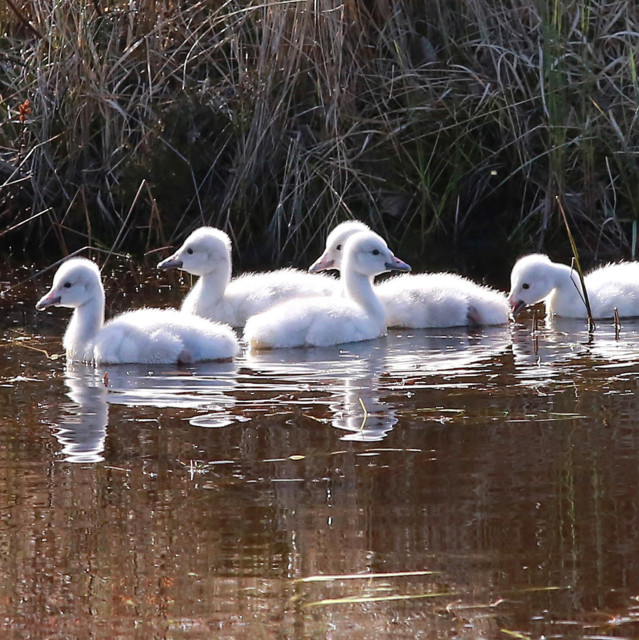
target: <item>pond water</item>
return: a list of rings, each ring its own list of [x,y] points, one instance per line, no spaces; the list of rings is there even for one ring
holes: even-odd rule
[[[625,323],[617,340],[613,326],[601,324],[590,341],[582,322],[541,323],[537,336],[531,334],[531,314],[512,326],[479,330],[391,331],[385,339],[336,348],[245,354],[234,363],[181,367],[68,367],[60,355],[66,310],[36,314],[32,305],[49,284],[50,276],[19,288],[1,301],[0,418],[0,628],[3,638],[565,638],[638,637],[639,631],[639,323]],[[128,296],[109,296],[118,310],[143,301],[176,303],[180,294],[163,276],[137,278],[122,274]],[[8,282],[20,280],[27,270],[5,276]]]

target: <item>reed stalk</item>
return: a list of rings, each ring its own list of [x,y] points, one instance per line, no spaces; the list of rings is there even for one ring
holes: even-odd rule
[[[587,311],[588,331],[591,335],[595,331],[596,327],[593,317],[583,273],[580,262],[578,250],[572,233],[568,221],[565,210],[560,198],[557,196],[557,202],[565,227],[568,237],[573,256],[573,264],[576,268],[580,282],[583,299]]]

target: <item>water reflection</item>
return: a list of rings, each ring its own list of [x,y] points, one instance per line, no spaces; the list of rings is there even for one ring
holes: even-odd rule
[[[503,327],[470,334],[464,329],[445,331],[396,331],[382,339],[328,348],[277,350],[246,355],[239,363],[212,363],[190,368],[162,367],[150,368],[146,365],[128,365],[94,368],[80,365],[68,366],[65,377],[73,403],[63,407],[68,416],[58,434],[69,460],[79,461],[70,451],[71,447],[88,448],[81,438],[100,429],[100,438],[92,438],[94,461],[100,460],[108,421],[108,405],[187,409],[199,411],[198,415],[188,417],[190,424],[200,427],[223,427],[245,421],[275,405],[302,405],[310,407],[307,416],[343,432],[339,439],[350,441],[372,442],[382,440],[398,422],[397,409],[388,397],[401,388],[434,388],[467,387],[484,384],[480,376],[492,358],[504,353],[510,342],[510,335]],[[88,452],[80,461],[89,461]]]
[[[318,422],[328,422],[335,428],[346,433],[341,436],[342,440],[369,442],[382,440],[398,421],[394,407],[381,399],[381,377],[387,369],[388,346],[385,339],[381,339],[327,348],[276,350],[247,355],[247,364],[253,371],[278,379],[291,377],[317,392],[312,404],[328,405],[329,417],[325,417],[322,411],[313,416]]]
[[[626,321],[617,336],[613,323],[601,321],[593,334],[588,334],[584,321],[562,318],[547,318],[539,322],[537,331],[532,332],[530,322],[518,322],[511,327],[513,360],[517,371],[516,378],[521,384],[534,386],[550,382],[562,382],[572,380],[574,376],[587,369],[591,372],[600,368],[619,370],[639,362],[639,320]]]
[[[379,382],[380,371],[376,372],[371,371],[370,376],[361,378],[349,378],[344,381],[343,389],[336,394],[336,401],[330,404],[329,408],[333,413],[331,423],[334,428],[346,431],[345,435],[341,436],[341,440],[348,441],[373,442],[382,440],[398,421],[397,412],[392,406],[380,399]]]
[[[347,345],[338,348],[277,350],[246,355],[246,362],[253,376],[258,375],[258,383],[253,377],[251,384],[258,385],[267,376],[263,389],[270,390],[269,402],[283,390],[297,391],[297,395],[286,402],[305,402],[328,407],[328,418],[325,412],[316,412],[312,417],[346,433],[339,439],[353,441],[370,442],[383,440],[398,422],[398,411],[395,403],[398,390],[411,397],[418,388],[465,388],[485,385],[484,372],[493,360],[506,352],[510,344],[510,335],[506,327],[498,327],[470,333],[465,329],[392,331],[383,339]]]
[[[67,395],[72,402],[60,405],[63,416],[53,432],[62,447],[62,453],[66,461],[77,463],[89,463],[102,461],[109,416],[107,399],[108,391],[100,373],[85,365],[69,365],[65,372],[65,383],[68,388]]]
[[[628,323],[617,340],[613,326],[600,326],[590,338],[580,321],[545,320],[533,335],[527,322],[470,333],[463,329],[395,331],[382,339],[333,348],[278,350],[247,355],[236,363],[212,363],[190,368],[134,366],[117,366],[96,369],[80,365],[68,367],[65,376],[71,402],[62,406],[64,416],[56,432],[67,460],[78,462],[100,462],[109,418],[109,405],[182,409],[198,412],[184,416],[191,425],[204,428],[232,426],[278,408],[285,412],[297,404],[303,416],[335,428],[343,441],[376,442],[388,437],[405,409],[420,411],[430,419],[444,420],[437,412],[461,412],[464,406],[446,406],[445,396],[433,396],[431,407],[414,406],[410,399],[419,389],[445,392],[522,385],[542,392],[549,383],[572,385],[587,363],[590,376],[599,368],[622,375],[639,360],[639,325]]]
[[[77,363],[66,365],[64,380],[68,390],[67,395],[72,402],[60,405],[62,416],[54,431],[55,436],[62,446],[62,453],[67,462],[84,463],[102,461],[109,420],[109,405],[121,405],[134,407],[176,408],[202,410],[207,411],[189,419],[192,425],[203,427],[219,427],[231,424],[242,417],[230,415],[235,402],[233,393],[236,382],[236,367],[231,363],[213,363],[201,365],[192,369],[178,369],[166,367],[149,368],[145,365],[123,365],[97,368]]]
[[[521,324],[512,326],[512,350],[517,380],[522,384],[528,386],[536,386],[561,377],[563,372],[560,365],[564,364],[587,353],[587,348],[585,342],[588,338],[585,332],[581,334],[557,330],[553,330],[550,326],[540,323],[539,328],[533,333],[529,326]]]
[[[393,332],[387,339],[388,345],[387,368],[389,374],[396,377],[401,384],[409,383],[412,388],[467,388],[473,386],[480,386],[486,383],[485,373],[494,363],[497,358],[507,352],[510,346],[511,338],[507,327],[487,327],[480,330],[470,332],[464,328],[429,330],[406,330]]]
[[[133,406],[138,405],[160,408],[182,408],[216,410],[224,411],[233,405],[232,393],[236,385],[236,365],[232,363],[205,363],[186,368],[178,368],[170,366],[159,366],[151,368],[147,365],[121,365],[100,369],[107,378],[110,393],[109,403]]]
[[[567,637],[637,636],[639,576],[635,539],[639,524],[638,323],[625,322],[617,341],[612,326],[601,323],[590,341],[582,323],[543,322],[534,341],[529,321],[472,334],[463,330],[393,331],[385,339],[337,349],[281,351],[245,357],[231,366],[70,368],[16,342],[6,345],[0,366],[0,569],[7,578],[0,587],[0,630],[39,638],[55,611],[55,629],[48,623],[46,637],[218,637],[222,628],[228,637],[331,637],[386,638]],[[105,464],[59,464],[59,441],[65,459]],[[50,412],[61,413],[52,439]]]

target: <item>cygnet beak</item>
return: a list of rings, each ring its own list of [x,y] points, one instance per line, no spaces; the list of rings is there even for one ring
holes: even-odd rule
[[[310,266],[308,270],[309,272],[314,273],[326,270],[333,269],[336,260],[330,258],[325,254],[324,254]]]
[[[509,303],[511,308],[511,314],[513,318],[517,316],[527,305],[524,301],[516,301],[512,299],[509,299]]]
[[[392,258],[389,262],[386,262],[385,265],[386,269],[391,270],[398,271],[402,271],[406,272],[411,271],[411,267],[406,263],[402,261],[394,256]]]
[[[40,299],[35,306],[36,310],[43,310],[51,306],[55,306],[59,303],[61,299],[60,295],[56,295],[54,290],[52,290]]]
[[[183,261],[175,255],[171,256],[160,262],[157,266],[158,269],[181,269],[183,265]]]

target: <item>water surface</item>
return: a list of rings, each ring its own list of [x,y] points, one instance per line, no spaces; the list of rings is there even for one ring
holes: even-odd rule
[[[0,376],[0,627],[4,638],[381,638],[636,637],[639,633],[639,424],[636,391],[639,366],[639,323],[624,323],[618,340],[613,327],[602,323],[590,341],[581,322],[543,323],[537,336],[531,335],[530,315],[514,326],[481,330],[393,331],[384,339],[333,349],[290,350],[242,356],[236,363],[175,367],[65,365],[60,340],[68,315],[63,309],[37,315],[31,307],[49,282],[32,282],[0,302],[3,319]],[[179,292],[154,276],[133,282],[134,301],[177,302]],[[131,303],[125,296],[110,295],[111,307],[121,310]]]

